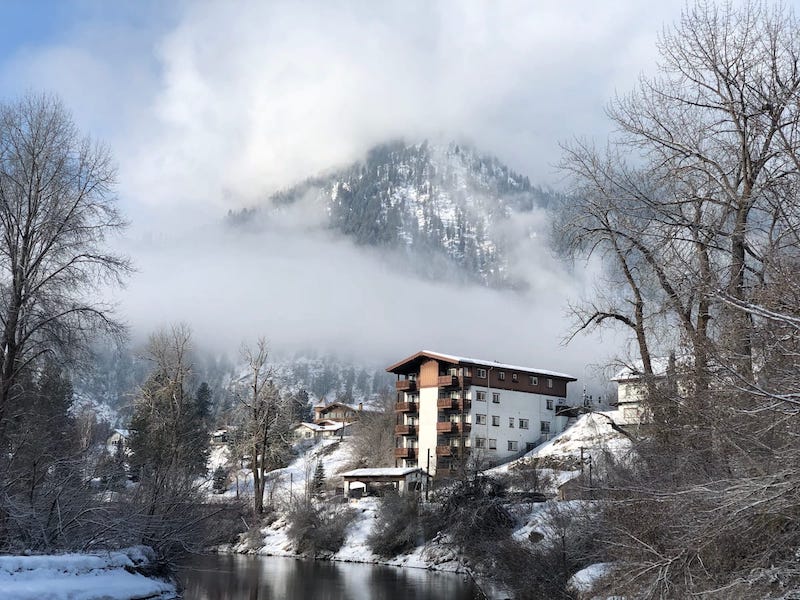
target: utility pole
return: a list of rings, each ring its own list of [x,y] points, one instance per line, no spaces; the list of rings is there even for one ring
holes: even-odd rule
[[[427,455],[426,478],[425,500],[427,503],[429,499],[430,475],[430,453],[431,451],[429,447],[427,450]]]

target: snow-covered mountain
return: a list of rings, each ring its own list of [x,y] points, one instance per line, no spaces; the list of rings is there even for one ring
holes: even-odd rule
[[[514,172],[494,157],[483,154],[471,146],[452,143],[441,145],[426,142],[411,144],[397,141],[373,148],[364,160],[327,174],[310,178],[295,186],[274,195],[261,206],[229,214],[231,225],[252,225],[295,203],[306,202],[324,212],[327,226],[351,238],[359,245],[380,247],[402,252],[420,275],[477,282],[493,286],[519,285],[508,271],[508,249],[516,240],[508,238],[506,225],[516,214],[530,212],[537,208],[546,208],[561,197],[531,184],[527,177]]]

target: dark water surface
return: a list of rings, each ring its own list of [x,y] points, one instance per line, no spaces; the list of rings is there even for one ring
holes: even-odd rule
[[[179,571],[179,576],[185,587],[184,600],[300,600],[313,599],[328,600],[468,600],[478,597],[476,587],[462,574],[435,572],[419,569],[406,569],[375,565],[322,561],[315,561],[278,557],[259,557],[240,555],[210,555],[192,557]]]

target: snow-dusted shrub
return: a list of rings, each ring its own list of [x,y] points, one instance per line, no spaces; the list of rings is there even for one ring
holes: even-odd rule
[[[336,504],[320,503],[304,499],[293,504],[287,514],[288,529],[287,533],[299,553],[315,555],[321,552],[336,553],[342,546],[346,536],[346,529],[355,517],[355,512],[348,507]]]
[[[373,553],[384,558],[390,558],[410,550],[424,542],[425,538],[419,516],[419,506],[418,499],[413,495],[399,495],[395,493],[388,493],[383,496],[377,515],[377,520],[367,540],[368,545]]]

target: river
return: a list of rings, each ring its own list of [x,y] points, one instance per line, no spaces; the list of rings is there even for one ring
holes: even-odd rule
[[[179,569],[179,577],[185,588],[184,600],[409,600],[468,600],[479,597],[476,586],[462,574],[435,572],[419,569],[407,569],[378,565],[308,560],[278,557],[259,557],[243,555],[208,555],[194,557]]]

